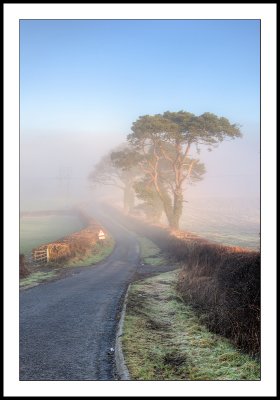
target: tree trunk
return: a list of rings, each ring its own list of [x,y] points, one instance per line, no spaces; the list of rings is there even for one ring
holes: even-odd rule
[[[173,211],[172,225],[171,228],[179,230],[179,225],[182,214],[183,208],[183,197],[182,190],[181,188],[177,188],[174,194],[174,198]]]
[[[168,224],[171,229],[179,229],[179,222],[182,214],[183,204],[183,198],[182,189],[178,188],[176,192],[174,194],[174,204],[172,204],[172,200],[170,196],[166,190],[162,187],[159,187],[159,185],[155,185],[156,190],[162,202],[164,212],[168,221]]]
[[[168,221],[168,225],[171,227],[172,227],[174,222],[173,219],[173,212],[172,201],[170,197],[167,192],[162,192],[160,197],[162,201],[163,205],[163,209],[165,214]]]
[[[127,213],[131,212],[134,207],[134,200],[135,202],[134,196],[134,192],[131,184],[127,184],[124,189],[124,199],[123,197],[124,205],[124,212]]]

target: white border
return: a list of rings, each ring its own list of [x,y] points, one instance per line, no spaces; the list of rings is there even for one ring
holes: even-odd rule
[[[273,4],[245,4],[241,5],[235,4],[177,4],[128,4],[120,3],[116,4],[112,3],[106,4],[48,4],[4,4],[5,15],[17,19],[115,19],[263,19],[275,20],[276,14],[276,6]]]
[[[4,333],[5,352],[4,357],[4,396],[10,396],[110,396],[182,396],[186,397],[203,396],[276,396],[276,390],[276,277],[276,112],[276,4],[118,4],[4,4],[4,164],[4,238],[5,251],[4,266],[5,270],[4,279],[5,296]],[[261,145],[262,159],[262,299],[262,380],[258,382],[85,382],[19,382],[18,377],[18,253],[18,226],[19,194],[18,181],[19,154],[18,131],[19,124],[18,115],[18,60],[18,33],[19,19],[41,19],[51,19],[261,19],[262,31],[262,137]]]

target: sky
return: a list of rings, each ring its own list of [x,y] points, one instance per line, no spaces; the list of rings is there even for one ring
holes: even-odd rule
[[[202,155],[208,172],[207,179],[199,187],[206,192],[233,194],[245,192],[256,197],[259,193],[260,59],[259,20],[20,20],[20,110],[21,180],[42,177],[56,179],[61,169],[71,169],[71,178],[85,180],[90,170],[103,154],[124,141],[133,122],[141,115],[183,110],[199,115],[207,111],[228,118],[230,122],[240,124],[243,137],[230,144],[224,143],[211,154]]]

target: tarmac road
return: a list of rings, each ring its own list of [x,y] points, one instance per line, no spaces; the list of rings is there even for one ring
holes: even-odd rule
[[[116,330],[122,299],[139,263],[139,246],[135,236],[120,225],[104,215],[100,214],[95,218],[115,237],[116,246],[111,256],[97,266],[89,267],[87,270],[54,282],[46,283],[20,293],[20,381],[56,381],[113,380],[117,379],[114,363],[114,354],[109,350],[114,347]]]

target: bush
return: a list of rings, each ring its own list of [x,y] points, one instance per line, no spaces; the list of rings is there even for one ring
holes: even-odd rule
[[[25,256],[22,254],[20,254],[19,257],[19,276],[20,278],[24,278],[31,274],[26,264]]]
[[[257,354],[260,349],[260,253],[248,251],[248,252],[232,250],[230,248],[212,245],[204,245],[204,260],[201,256],[201,250],[198,245],[197,252],[192,250],[192,258],[188,258],[188,263],[184,263],[179,279],[178,288],[183,298],[195,308],[209,329],[227,337],[241,349],[251,354]]]
[[[101,228],[102,227],[92,219],[80,212],[80,217],[84,224],[87,224],[86,228],[60,239],[55,241],[51,243],[45,244],[33,250],[42,250],[48,248],[49,252],[49,260],[56,263],[64,262],[65,261],[78,256],[82,256],[86,255],[92,251],[94,245],[98,240],[98,233]]]
[[[260,350],[260,252],[252,251],[239,247],[225,246],[216,244],[192,234],[186,232],[174,231],[155,225],[150,225],[138,219],[130,217],[124,217],[118,216],[127,227],[150,239],[171,256],[173,260],[179,261],[182,267],[177,287],[184,300],[193,307],[210,330],[227,337],[238,347],[252,355],[258,354]]]

